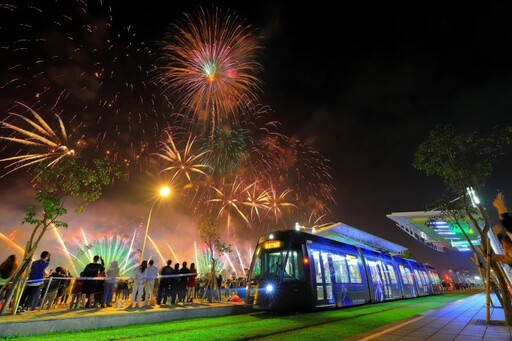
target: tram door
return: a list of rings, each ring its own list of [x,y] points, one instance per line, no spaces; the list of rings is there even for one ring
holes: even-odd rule
[[[314,263],[316,291],[316,306],[321,306],[330,305],[334,304],[331,276],[328,258],[328,253],[316,250],[312,250],[312,252]]]
[[[379,262],[378,263],[379,271],[383,279],[384,287],[384,295],[385,299],[393,298],[393,295],[391,285],[391,280],[387,271],[386,272],[385,264],[381,261]]]

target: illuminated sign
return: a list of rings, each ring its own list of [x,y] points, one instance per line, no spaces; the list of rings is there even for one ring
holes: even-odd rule
[[[267,241],[263,244],[263,248],[266,249],[272,249],[281,247],[281,241],[275,240],[277,241]]]

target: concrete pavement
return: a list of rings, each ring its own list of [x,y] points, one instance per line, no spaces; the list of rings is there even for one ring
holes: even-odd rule
[[[154,306],[139,308],[101,308],[69,309],[67,305],[54,309],[29,311],[15,316],[7,315],[0,317],[0,336],[29,335],[61,331],[83,330],[122,326],[134,324],[164,322],[173,320],[206,317],[213,317],[240,314],[248,312],[243,303],[227,302],[213,303],[203,302],[199,299],[185,305],[163,306]]]
[[[420,341],[424,340],[435,341],[507,341],[512,340],[512,327],[505,326],[503,309],[499,307],[491,307],[490,323],[486,324],[485,293],[479,293],[451,303],[439,309],[433,310],[398,323],[386,326],[348,339],[348,341],[367,341],[371,340],[386,341]],[[499,304],[498,300],[494,297],[493,302]]]

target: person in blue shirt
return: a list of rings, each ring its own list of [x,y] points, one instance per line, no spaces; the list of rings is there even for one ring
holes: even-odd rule
[[[30,271],[29,277],[24,291],[22,295],[18,309],[19,312],[24,312],[30,307],[31,310],[35,310],[41,293],[41,287],[45,275],[45,271],[48,266],[50,262],[50,258],[51,254],[47,251],[43,251],[40,255],[40,259],[33,262]]]

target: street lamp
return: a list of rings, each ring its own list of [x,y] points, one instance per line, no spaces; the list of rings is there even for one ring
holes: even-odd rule
[[[156,198],[153,203],[150,209],[147,221],[145,233],[143,241],[143,244],[141,252],[141,261],[145,260],[144,259],[144,254],[149,227],[153,209],[155,205],[161,197],[162,198],[167,197],[170,193],[170,189],[168,186],[164,186],[160,188],[159,193],[159,197]]]

